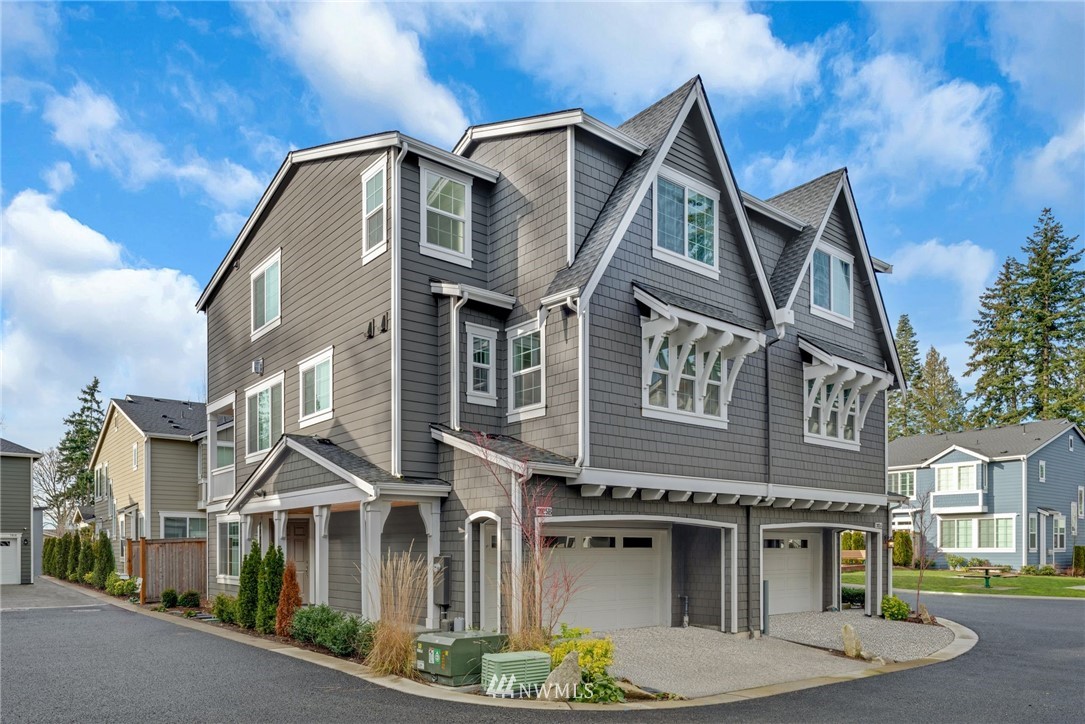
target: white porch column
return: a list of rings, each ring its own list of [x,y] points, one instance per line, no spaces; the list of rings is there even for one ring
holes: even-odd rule
[[[876,604],[873,600],[875,588],[874,587],[874,570],[876,562],[877,551],[874,545],[875,534],[868,531],[865,534],[865,580],[864,611],[867,616],[872,616],[876,608]]]
[[[427,605],[426,628],[431,630],[436,628],[439,618],[439,614],[436,610],[434,594],[435,574],[434,568],[436,559],[440,554],[440,501],[419,502],[419,511],[427,532],[427,581],[428,585],[427,598]]]
[[[875,553],[877,560],[877,570],[875,608],[876,614],[880,616],[882,613],[881,603],[883,595],[883,589],[884,569],[887,551],[884,545],[884,534],[880,530],[875,536]]]
[[[523,552],[524,539],[522,525],[524,512],[523,507],[523,483],[517,473],[511,473],[511,509],[510,564],[512,577],[511,586],[513,599],[510,603],[509,616],[513,626],[518,626],[523,603],[523,593],[521,589],[522,580]]]
[[[212,475],[212,471],[215,469],[217,460],[217,427],[218,415],[217,411],[209,411],[207,414],[207,436],[206,477],[208,489],[207,496],[209,501],[212,497],[211,493]]]
[[[832,600],[832,605],[839,611],[843,610],[841,583],[841,531],[833,529],[831,533],[832,569],[832,578],[834,590]]]
[[[248,552],[251,545],[251,540],[254,534],[252,526],[253,518],[252,514],[245,514],[240,516],[240,528],[242,549],[241,551],[242,559]]]
[[[312,573],[314,577],[315,602],[319,604],[328,604],[328,532],[330,517],[330,506],[313,506],[314,531],[315,535],[314,555],[315,559]]]
[[[361,504],[360,519],[360,540],[361,546],[359,563],[361,582],[361,608],[363,616],[373,622],[380,619],[380,594],[381,536],[385,520],[391,508],[390,503],[374,501]]]
[[[275,532],[275,539],[274,544],[282,548],[285,553],[287,546],[287,525],[289,512],[286,510],[277,510],[273,512],[273,517]]]
[[[738,589],[738,555],[739,539],[737,527],[729,529],[729,535],[731,540],[730,553],[731,557],[730,566],[730,598],[731,604],[730,633],[738,633]]]

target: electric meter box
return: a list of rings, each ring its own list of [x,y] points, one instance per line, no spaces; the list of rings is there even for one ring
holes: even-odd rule
[[[449,686],[461,686],[480,683],[483,654],[498,653],[503,649],[507,641],[507,636],[491,632],[473,631],[458,632],[434,632],[420,635],[416,641],[416,668],[434,682]]]

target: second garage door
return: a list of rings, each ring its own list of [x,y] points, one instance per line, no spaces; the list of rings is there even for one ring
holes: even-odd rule
[[[586,627],[596,631],[664,625],[664,593],[663,560],[666,537],[666,531],[597,529],[580,531],[546,529],[546,536],[552,547],[552,569],[562,568],[579,577],[575,585],[575,593],[558,621],[577,627]]]
[[[764,578],[769,584],[769,614],[789,613],[822,610],[821,571],[821,533],[801,531],[785,533],[774,531],[765,534],[762,561]]]

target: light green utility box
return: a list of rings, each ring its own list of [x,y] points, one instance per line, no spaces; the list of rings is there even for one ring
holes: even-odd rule
[[[499,652],[505,646],[507,639],[506,635],[489,632],[467,631],[463,632],[439,632],[420,635],[416,641],[416,668],[428,676],[431,681],[448,686],[460,686],[479,683],[482,669],[482,655]]]
[[[551,672],[551,655],[542,652],[530,651],[485,654],[482,658],[482,686],[488,695],[502,698],[527,696],[538,696],[540,689]]]

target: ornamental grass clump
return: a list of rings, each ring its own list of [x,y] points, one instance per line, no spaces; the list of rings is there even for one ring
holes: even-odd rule
[[[414,663],[414,643],[417,623],[426,603],[428,586],[428,566],[425,558],[415,555],[410,551],[388,554],[381,563],[380,574],[380,606],[381,616],[376,626],[372,648],[366,661],[378,673],[413,678],[418,676]]]

